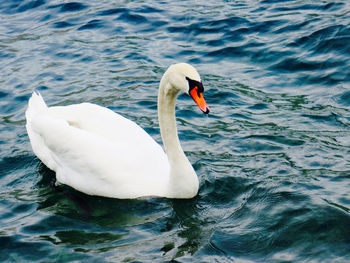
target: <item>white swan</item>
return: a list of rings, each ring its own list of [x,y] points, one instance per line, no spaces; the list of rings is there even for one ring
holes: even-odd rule
[[[170,66],[164,74],[160,83],[158,98],[158,114],[160,129],[165,151],[140,127],[135,123],[108,109],[94,104],[86,103],[64,106],[47,107],[44,101],[39,93],[33,93],[29,101],[26,113],[26,127],[34,153],[47,167],[56,172],[57,181],[70,186],[89,195],[96,195],[122,199],[149,196],[155,196],[171,198],[192,198],[197,194],[199,185],[197,175],[182,149],[178,138],[175,117],[175,104],[178,93],[182,90],[190,95],[204,113],[209,113],[209,109],[203,97],[203,87],[198,73],[191,65],[183,63]]]

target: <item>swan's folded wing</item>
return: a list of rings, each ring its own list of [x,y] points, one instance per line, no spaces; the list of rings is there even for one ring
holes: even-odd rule
[[[166,156],[160,146],[156,144],[152,138],[144,137],[143,133],[139,134],[143,139],[141,146],[139,140],[111,140],[99,134],[70,125],[66,120],[58,118],[54,118],[49,114],[44,114],[33,119],[31,125],[34,133],[40,136],[47,149],[49,149],[51,158],[55,163],[55,169],[57,176],[57,180],[62,183],[69,185],[78,190],[93,195],[99,195],[122,198],[131,198],[148,194],[142,189],[147,189],[151,190],[159,184],[159,189],[163,189],[168,179],[169,171],[169,167]],[[134,131],[138,134],[137,130],[130,130],[131,135]],[[45,159],[38,156],[45,164]]]
[[[49,108],[49,114],[54,118],[64,119],[69,125],[101,136],[109,140],[118,142],[122,140],[129,140],[134,137],[136,140],[141,137],[142,141],[146,137],[153,140],[145,131],[134,122],[107,108],[95,104],[87,103],[82,103],[66,106],[57,106]]]

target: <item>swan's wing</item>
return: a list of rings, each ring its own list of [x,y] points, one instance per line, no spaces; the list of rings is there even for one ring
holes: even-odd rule
[[[95,104],[87,103],[83,103],[66,106],[57,106],[48,108],[49,114],[56,118],[65,119],[71,126],[97,134],[112,141],[121,141],[130,140],[131,138],[145,140],[145,138],[153,140],[142,128],[132,121],[107,108]]]
[[[32,125],[34,132],[40,136],[48,149],[55,164],[55,169],[57,176],[57,180],[62,183],[69,185],[78,190],[93,195],[99,195],[122,198],[129,198],[147,195],[161,195],[161,191],[165,191],[166,186],[169,174],[169,167],[166,155],[150,140],[144,138],[143,145],[138,145],[130,141],[121,141],[119,142],[111,141],[93,133],[69,125],[65,120],[52,118],[46,114],[33,120]]]
[[[50,168],[56,171],[58,181],[88,194],[122,198],[131,198],[149,195],[163,195],[167,188],[169,173],[169,163],[163,150],[144,130],[134,123],[107,109],[96,105],[88,104],[80,104],[66,107],[59,107],[47,108],[35,114],[28,114],[27,127],[34,151],[39,158]],[[36,143],[32,144],[35,137]]]

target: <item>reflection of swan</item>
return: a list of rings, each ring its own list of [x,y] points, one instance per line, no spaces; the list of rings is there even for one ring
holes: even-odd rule
[[[29,101],[26,113],[27,124],[26,126],[33,150],[40,160],[51,169],[55,171],[58,182],[68,185],[87,194],[118,198],[135,198],[145,196],[156,196],[172,198],[190,198],[196,195],[198,190],[198,178],[193,168],[184,153],[179,142],[175,119],[175,104],[178,93],[182,90],[189,94],[204,113],[209,113],[209,109],[202,95],[203,89],[199,75],[193,67],[183,62],[169,67],[161,79],[158,97],[158,114],[161,133],[165,151],[138,125],[106,108],[94,104],[86,103],[65,106],[47,107],[40,94],[33,93]]]

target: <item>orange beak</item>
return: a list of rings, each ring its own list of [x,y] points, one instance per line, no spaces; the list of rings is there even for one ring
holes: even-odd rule
[[[209,107],[204,99],[203,94],[200,92],[198,92],[198,88],[196,85],[190,92],[190,96],[191,96],[198,106],[203,112],[203,113],[208,114],[210,111]]]

